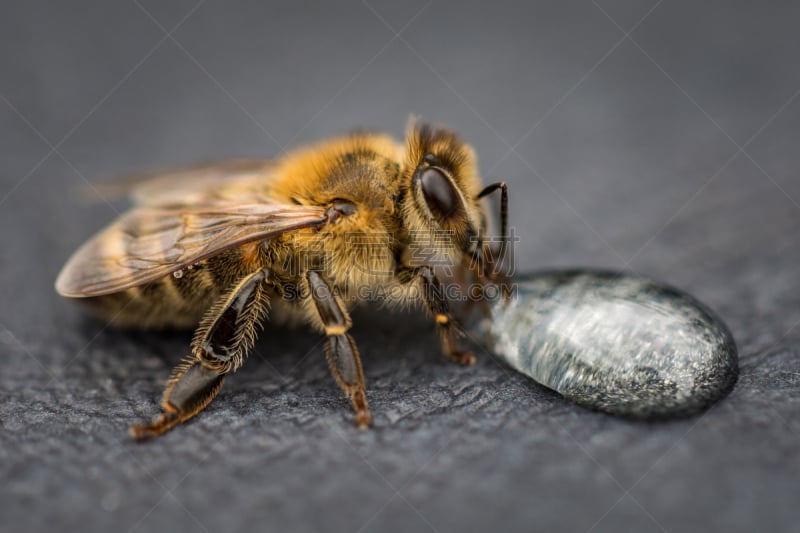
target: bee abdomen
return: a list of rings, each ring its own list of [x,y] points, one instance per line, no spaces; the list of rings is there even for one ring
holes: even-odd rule
[[[190,269],[184,269],[177,274],[171,274],[151,283],[130,288],[122,292],[86,299],[87,303],[94,312],[114,325],[125,327],[162,328],[195,326],[219,292],[212,278],[205,268],[197,267]]]

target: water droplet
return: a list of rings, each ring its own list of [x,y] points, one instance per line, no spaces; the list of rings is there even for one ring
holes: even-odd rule
[[[709,309],[687,294],[643,278],[608,272],[592,271],[567,271],[524,275],[514,280],[517,292],[507,304],[500,300],[493,302],[489,338],[492,349],[512,367],[578,404],[622,416],[645,418],[687,415],[706,408],[726,395],[736,381],[738,370],[736,346],[729,330]]]
[[[183,270],[178,270],[173,272],[173,277],[177,279],[181,278],[182,277],[184,273]]]

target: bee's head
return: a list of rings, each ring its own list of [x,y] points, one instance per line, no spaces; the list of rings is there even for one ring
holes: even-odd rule
[[[404,165],[404,177],[407,193],[404,200],[403,211],[406,226],[411,233],[412,246],[423,249],[426,254],[432,253],[455,260],[458,256],[473,255],[478,250],[486,230],[486,214],[480,203],[481,184],[477,172],[476,156],[472,148],[450,130],[417,123],[413,121],[409,125],[406,137],[406,151]]]

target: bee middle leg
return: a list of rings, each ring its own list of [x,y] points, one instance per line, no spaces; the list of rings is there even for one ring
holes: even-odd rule
[[[367,429],[372,419],[367,403],[364,378],[358,350],[354,340],[347,332],[351,325],[351,319],[339,300],[334,294],[329,285],[317,271],[309,271],[306,276],[312,299],[316,307],[319,321],[327,337],[325,350],[328,363],[336,382],[350,399],[355,412],[356,423],[360,429]]]
[[[161,435],[176,425],[189,419],[204,409],[214,398],[221,388],[225,374],[236,370],[242,363],[246,354],[253,346],[256,330],[266,313],[268,301],[267,293],[269,282],[265,271],[258,271],[243,278],[234,288],[206,313],[199,326],[192,342],[192,355],[174,369],[162,399],[162,412],[153,423],[133,425],[130,430],[132,436],[139,439]]]

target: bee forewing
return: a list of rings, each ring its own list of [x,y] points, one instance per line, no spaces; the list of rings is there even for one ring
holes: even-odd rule
[[[129,197],[136,205],[147,206],[185,204],[189,205],[228,191],[247,189],[249,185],[263,185],[271,170],[273,163],[267,159],[253,160],[237,160],[205,163],[196,165],[135,174],[120,177],[112,182],[92,185],[85,195],[88,198],[112,198]]]
[[[135,207],[92,238],[74,253],[60,273],[55,286],[60,294],[70,297],[83,297],[98,296],[117,292],[153,281],[231,248],[250,242],[270,239],[287,232],[320,225],[325,222],[324,208],[315,206],[299,206],[274,203],[252,204],[219,204],[196,207],[179,206],[169,207]]]

